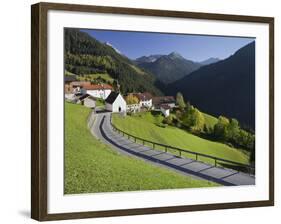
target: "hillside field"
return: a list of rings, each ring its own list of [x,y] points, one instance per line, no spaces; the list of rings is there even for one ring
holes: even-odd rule
[[[248,156],[236,149],[221,143],[208,140],[201,138],[176,127],[168,126],[166,128],[160,127],[156,125],[159,120],[163,116],[155,116],[148,112],[146,113],[141,113],[136,115],[123,117],[115,113],[112,120],[116,127],[126,132],[138,137],[152,141],[184,149],[191,151],[205,154],[221,158],[228,160],[239,162],[244,164],[248,164]],[[207,122],[210,126],[214,124],[215,118],[211,116],[204,114],[205,118],[207,115]],[[203,157],[198,159],[209,163],[213,163],[214,161]],[[186,156],[190,158],[194,158],[194,155],[186,154]],[[175,151],[171,153],[176,153]]]
[[[97,73],[95,74],[86,74],[81,76],[77,76],[77,79],[80,81],[94,81],[99,79],[99,77],[110,83],[113,83],[113,79],[114,80],[109,74],[105,73]]]
[[[132,191],[145,190],[169,189],[182,188],[193,188],[219,186],[217,184],[207,181],[193,179],[164,168],[161,168],[141,160],[131,157],[119,154],[108,146],[94,138],[87,127],[87,118],[90,112],[88,108],[82,106],[69,103],[65,103],[65,186],[64,193],[69,194],[104,192]]]

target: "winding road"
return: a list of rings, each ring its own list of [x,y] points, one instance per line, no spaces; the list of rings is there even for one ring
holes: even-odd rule
[[[93,135],[112,148],[120,153],[135,157],[165,168],[171,169],[184,175],[194,178],[212,181],[226,186],[249,185],[255,185],[255,177],[248,174],[225,168],[215,166],[198,161],[187,158],[182,158],[163,151],[153,149],[147,146],[144,146],[126,138],[114,131],[110,123],[110,119],[111,113],[107,112],[103,113],[94,113],[93,111],[88,120],[88,125]]]

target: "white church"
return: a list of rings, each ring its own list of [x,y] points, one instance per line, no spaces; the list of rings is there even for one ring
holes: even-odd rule
[[[105,102],[105,108],[107,111],[116,112],[121,112],[126,113],[127,104],[125,100],[122,95],[118,92],[116,92],[112,91],[106,99]]]

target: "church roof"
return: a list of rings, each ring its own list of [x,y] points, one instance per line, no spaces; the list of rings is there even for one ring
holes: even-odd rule
[[[111,104],[113,104],[117,97],[118,97],[119,93],[117,92],[112,91],[106,99],[105,102]]]

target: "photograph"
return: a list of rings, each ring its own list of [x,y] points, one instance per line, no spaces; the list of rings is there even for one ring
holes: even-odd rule
[[[169,33],[97,29],[64,27],[64,148],[64,194],[74,194],[137,191],[195,188],[212,188],[247,185],[255,185],[255,58],[256,38],[247,36],[221,36],[186,33]]]

